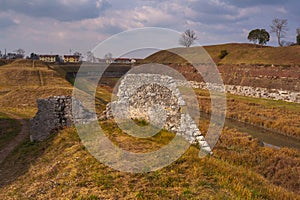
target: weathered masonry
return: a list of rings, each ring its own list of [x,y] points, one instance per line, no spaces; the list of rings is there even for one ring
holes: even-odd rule
[[[97,119],[96,115],[86,110],[81,103],[81,102],[69,96],[55,96],[47,99],[38,99],[37,101],[38,107],[38,111],[35,117],[30,120],[30,137],[31,141],[42,141],[46,139],[51,133],[63,128],[64,127],[72,126],[74,123],[78,123],[83,124],[88,123]],[[73,110],[77,114],[75,119],[72,114]],[[72,102],[74,107],[72,111],[72,109]]]

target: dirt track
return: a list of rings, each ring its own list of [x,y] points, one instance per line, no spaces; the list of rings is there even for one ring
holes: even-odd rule
[[[24,141],[27,136],[28,136],[29,132],[28,122],[25,120],[16,115],[9,113],[4,113],[7,115],[12,118],[16,119],[20,122],[22,126],[21,130],[18,135],[7,144],[4,148],[0,150],[0,165],[3,161],[9,154],[14,149],[23,141]]]

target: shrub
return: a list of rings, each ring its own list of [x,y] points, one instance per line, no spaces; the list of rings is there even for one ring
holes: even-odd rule
[[[227,50],[221,50],[220,55],[219,53],[219,58],[222,59],[226,56],[228,55],[228,54]]]
[[[297,36],[297,45],[300,45],[300,34],[298,35]]]

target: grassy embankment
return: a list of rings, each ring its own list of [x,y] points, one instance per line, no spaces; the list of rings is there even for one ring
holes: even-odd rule
[[[150,198],[154,199],[165,198],[200,199],[297,199],[296,193],[299,188],[298,180],[300,155],[298,151],[285,148],[278,150],[260,146],[256,140],[243,133],[233,130],[225,129],[221,137],[222,142],[216,146],[214,156],[198,159],[198,150],[194,145],[178,160],[171,165],[158,171],[140,174],[133,174],[116,171],[98,162],[92,157],[81,143],[74,128],[68,128],[55,135],[51,136],[47,141],[40,143],[25,142],[17,149],[10,156],[0,168],[4,175],[1,180],[0,198],[25,198],[29,199],[46,198],[98,199],[102,198],[111,199],[117,198],[138,199]],[[152,138],[140,140],[130,137],[121,131],[110,121],[100,122],[108,137],[122,148],[134,152],[152,151],[167,143],[174,135],[164,131]],[[204,133],[207,123],[203,121],[201,128]]]
[[[187,61],[176,54],[178,52],[191,60],[198,55],[202,56],[206,59],[209,54],[217,65],[229,65],[227,68],[234,68],[229,66],[232,65],[240,65],[233,70],[222,68],[223,72],[222,76],[225,82],[236,82],[236,84],[243,84],[247,78],[248,83],[251,79],[254,83],[245,84],[251,86],[257,86],[257,83],[261,83],[260,87],[274,88],[280,88],[280,84],[288,84],[292,83],[291,88],[296,88],[295,86],[300,84],[296,76],[290,79],[283,76],[289,76],[294,74],[293,70],[300,71],[296,68],[282,67],[292,65],[300,65],[300,46],[284,47],[262,47],[250,44],[226,44],[203,47],[209,53],[205,53],[198,47],[170,49],[170,51],[160,51],[146,58],[144,62],[153,62],[167,64],[173,67],[181,73],[185,75],[188,80],[193,80],[193,78],[199,79],[199,75],[189,67],[187,67]],[[300,104],[291,103],[246,97],[233,95],[228,94],[227,109],[227,117],[275,131],[279,133],[300,139]],[[210,99],[207,91],[197,90],[199,97],[201,110],[210,113]],[[243,72],[244,65],[247,65],[246,70],[251,72],[251,65],[258,65],[266,66],[267,70],[263,68],[253,68],[252,73],[257,75],[270,76],[272,77],[256,77],[249,78],[250,74]],[[219,58],[220,52],[225,49],[228,53],[223,59]],[[270,69],[276,70],[276,81],[270,74]],[[271,67],[272,64],[276,66]],[[299,85],[297,89],[299,90]]]
[[[0,150],[6,145],[18,134],[21,129],[21,126],[18,120],[14,119],[3,113],[0,113]]]
[[[169,64],[170,63],[178,63],[183,64],[187,62],[187,61],[177,55],[179,55],[183,55],[186,59],[194,60],[193,58],[200,55],[203,59],[208,55],[211,57],[215,63],[219,65],[223,64],[227,64],[231,65],[236,64],[258,65],[256,64],[267,65],[300,65],[300,46],[282,47],[260,47],[256,45],[250,44],[233,44],[231,43],[229,44],[206,46],[203,47],[207,52],[207,54],[202,51],[202,47],[178,48],[172,49],[170,51],[161,51],[154,54],[146,58],[146,61]],[[225,50],[229,53],[222,60],[219,57],[222,50]],[[180,54],[176,55],[177,54],[169,54],[171,52]]]
[[[281,101],[276,101],[265,99],[261,99],[227,94],[227,107],[226,109],[227,113],[226,117],[250,124],[256,126],[271,130],[280,134],[296,138],[300,141],[300,104],[296,103],[292,103]],[[197,95],[200,103],[200,109],[207,113],[211,113],[211,102],[210,97],[208,91],[202,90],[196,90]]]

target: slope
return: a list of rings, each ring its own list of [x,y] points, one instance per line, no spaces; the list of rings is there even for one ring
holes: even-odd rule
[[[300,46],[280,47],[271,47],[267,46],[263,47],[257,45],[249,44],[229,43],[231,44],[227,44],[208,46],[204,46],[204,48],[216,64],[249,64],[280,65],[300,65]],[[155,53],[147,57],[145,60],[148,61],[160,63],[186,63],[186,61],[174,54],[164,50]],[[189,59],[195,56],[199,56],[199,52],[202,53],[202,47],[192,47],[188,48],[181,48],[171,49],[172,52],[180,52]],[[229,54],[222,59],[218,58],[222,50],[226,50]]]
[[[29,118],[36,112],[36,98],[43,98],[55,95],[70,95],[72,92],[72,85],[68,82],[59,74],[55,71],[49,69],[47,65],[39,61],[22,60],[18,60],[6,65],[0,66],[0,104],[1,110],[5,111],[6,110],[19,113],[26,113]],[[26,110],[27,112],[23,112]]]
[[[153,172],[138,174],[127,173],[114,170],[100,163],[90,155],[81,143],[74,128],[69,128],[41,143],[34,143],[26,142],[16,150],[11,155],[0,168],[0,186],[0,199],[7,199],[137,199],[221,199],[297,199],[297,194],[292,192],[298,190],[297,180],[293,179],[286,180],[287,177],[297,176],[299,164],[299,152],[293,150],[283,149],[279,151],[265,147],[260,147],[256,141],[244,134],[231,130],[226,130],[222,137],[222,142],[215,150],[215,156],[202,159],[198,158],[198,149],[193,146],[178,160],[166,168]],[[163,132],[151,139],[145,139],[139,142],[132,138],[125,140],[123,136],[111,122],[106,122],[102,125],[106,131],[110,130],[109,137],[118,140],[123,139],[120,145],[130,151],[140,151],[145,144],[151,144],[162,145],[171,138],[169,133]],[[231,148],[225,151],[229,144]],[[274,174],[269,174],[272,170]],[[276,176],[276,180],[271,179]]]

